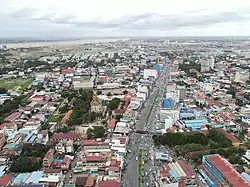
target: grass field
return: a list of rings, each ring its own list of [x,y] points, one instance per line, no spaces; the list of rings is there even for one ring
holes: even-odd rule
[[[24,78],[26,79],[20,78],[14,78],[12,79],[0,80],[0,88],[4,88],[8,90],[19,91],[21,91],[27,88],[28,88],[31,83],[33,79],[31,78]]]
[[[60,122],[64,116],[64,114],[57,114],[59,115],[54,115],[49,118],[48,121],[51,122]]]

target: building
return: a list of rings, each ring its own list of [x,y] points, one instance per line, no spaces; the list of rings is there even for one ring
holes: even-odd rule
[[[98,186],[99,187],[120,187],[120,182],[119,182],[115,180],[102,180],[104,181],[99,181]]]
[[[15,112],[11,114],[4,119],[5,122],[13,122],[18,119],[21,115],[23,113],[19,112]]]
[[[70,169],[70,165],[71,161],[69,157],[66,155],[63,160],[61,164],[61,167],[62,171],[68,171]]]
[[[242,71],[237,71],[235,72],[234,81],[235,82],[245,83],[248,79],[249,81],[249,72],[244,71],[240,70]]]
[[[153,69],[144,69],[143,77],[144,79],[153,78],[157,78],[158,74],[157,70]]]
[[[184,124],[185,122],[186,128],[187,128],[193,131],[199,131],[202,127],[208,123],[207,120],[203,119],[196,119],[192,120],[183,120]]]
[[[94,95],[90,105],[91,105],[91,111],[94,112],[99,113],[103,113],[104,112],[104,108],[103,108],[102,104],[97,96],[98,95]]]
[[[69,140],[75,141],[79,141],[83,140],[84,137],[82,135],[73,133],[55,133],[55,135],[54,133],[50,139],[51,142],[58,142],[63,141],[65,142]]]
[[[214,64],[215,60],[214,57],[211,56],[210,58],[206,58],[201,60],[201,72],[205,72],[210,70],[211,69],[209,68],[214,69]]]
[[[49,149],[49,150],[46,154],[43,160],[43,167],[48,168],[50,167],[54,160],[54,156],[55,150],[53,149]]]
[[[250,187],[250,183],[247,182],[233,167],[228,161],[217,154],[213,154],[211,155],[207,155],[203,156],[202,161],[202,166],[199,167],[199,170],[202,175],[206,180],[208,182],[209,186],[215,187],[220,186],[243,187]]]
[[[230,140],[231,140],[231,141],[233,145],[233,146],[237,147],[241,145],[241,141],[237,139],[234,135],[228,132],[221,128],[219,129],[215,129],[218,131],[223,134]]]
[[[162,103],[162,108],[165,109],[173,109],[175,106],[175,101],[171,98],[165,98]]]
[[[65,142],[63,141],[62,141],[56,144],[55,147],[56,152],[60,154],[66,153],[70,153],[74,152],[73,143],[73,142],[74,141],[70,140]]]

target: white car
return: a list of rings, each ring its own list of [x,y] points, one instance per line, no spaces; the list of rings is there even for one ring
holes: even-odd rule
[[[136,162],[138,159],[138,157],[136,157]]]

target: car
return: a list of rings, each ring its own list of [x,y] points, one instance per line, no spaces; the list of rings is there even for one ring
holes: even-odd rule
[[[138,157],[136,157],[136,162],[138,159]]]

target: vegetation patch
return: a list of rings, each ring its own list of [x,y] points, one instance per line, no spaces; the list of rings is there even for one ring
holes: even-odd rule
[[[16,79],[12,79],[0,80],[0,88],[3,88],[7,90],[20,91],[24,90],[29,87],[33,79],[34,78],[14,78]]]

